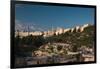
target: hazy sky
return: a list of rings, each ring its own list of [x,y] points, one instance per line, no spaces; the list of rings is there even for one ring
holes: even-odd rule
[[[69,28],[74,27],[78,25],[81,25],[89,23],[90,24],[94,24],[94,8],[87,8],[73,7],[69,7],[53,6],[34,5],[22,4],[17,4],[15,10],[15,19],[18,21],[20,21],[20,23],[25,24],[34,24],[38,26],[41,26],[45,28],[51,28],[53,25],[53,28],[61,27],[65,28]]]

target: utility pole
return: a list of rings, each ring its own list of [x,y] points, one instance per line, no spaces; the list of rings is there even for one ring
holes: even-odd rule
[[[27,29],[28,33],[28,37],[29,35],[29,24]]]

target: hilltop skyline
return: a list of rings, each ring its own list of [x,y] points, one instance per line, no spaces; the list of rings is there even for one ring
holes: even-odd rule
[[[15,7],[15,25],[17,24],[33,26],[32,28],[34,29],[35,27],[35,30],[42,30],[40,31],[44,30],[43,31],[51,29],[53,27],[55,30],[57,27],[66,28],[71,28],[76,26],[80,26],[84,24],[94,24],[94,8],[90,8],[74,7],[69,7],[53,6],[45,6],[37,5],[17,4]]]

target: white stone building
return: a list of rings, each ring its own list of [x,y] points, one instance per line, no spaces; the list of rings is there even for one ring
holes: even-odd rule
[[[64,29],[64,33],[70,31],[70,28],[66,28],[68,29]]]
[[[55,33],[56,35],[64,33],[64,29],[62,28],[58,28]]]
[[[83,32],[85,28],[89,26],[89,24],[87,24],[83,25],[80,29],[80,32]]]

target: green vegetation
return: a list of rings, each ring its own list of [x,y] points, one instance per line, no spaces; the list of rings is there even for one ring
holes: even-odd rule
[[[94,34],[95,36],[94,31],[94,26],[90,26],[86,28],[85,29],[83,32],[67,32],[63,34],[55,36],[55,35],[51,37],[46,38],[52,43],[55,42],[66,43],[71,45],[72,47],[73,45],[72,50],[73,51],[77,51],[78,48],[82,46],[91,47],[93,47],[94,43],[94,38],[95,38]]]
[[[25,56],[25,55],[23,55],[23,53],[26,53],[26,52],[32,52],[33,50],[37,50],[41,45],[45,44],[46,42],[45,42],[45,39],[42,36],[32,36],[32,35],[30,35],[26,37],[20,38],[20,36],[15,37],[15,45],[14,45],[15,47],[14,47],[14,50],[16,55],[20,56],[21,55],[22,56],[22,55]],[[26,55],[26,56],[28,56]],[[22,53],[22,54],[21,53]]]
[[[94,33],[94,26],[90,26],[86,28],[85,29],[83,32],[77,32],[73,31],[75,32],[69,32],[71,31],[62,34],[56,35],[49,37],[44,38],[43,36],[34,36],[30,35],[26,37],[20,38],[20,36],[15,37],[15,46],[14,44],[15,48],[14,46],[15,50],[14,48],[16,55],[20,56],[19,55],[20,53],[22,57],[23,52],[31,52],[37,50],[39,47],[48,43],[58,43],[56,42],[60,43],[63,43],[70,44],[72,47],[70,50],[74,52],[76,52],[78,49],[79,48],[82,46],[91,47],[93,47],[94,43],[94,36],[95,38]],[[56,49],[59,51],[63,48],[60,46]],[[52,50],[50,51],[48,52],[51,52],[53,51],[53,47],[51,46],[52,47],[48,47]],[[65,52],[67,53],[66,49]]]

